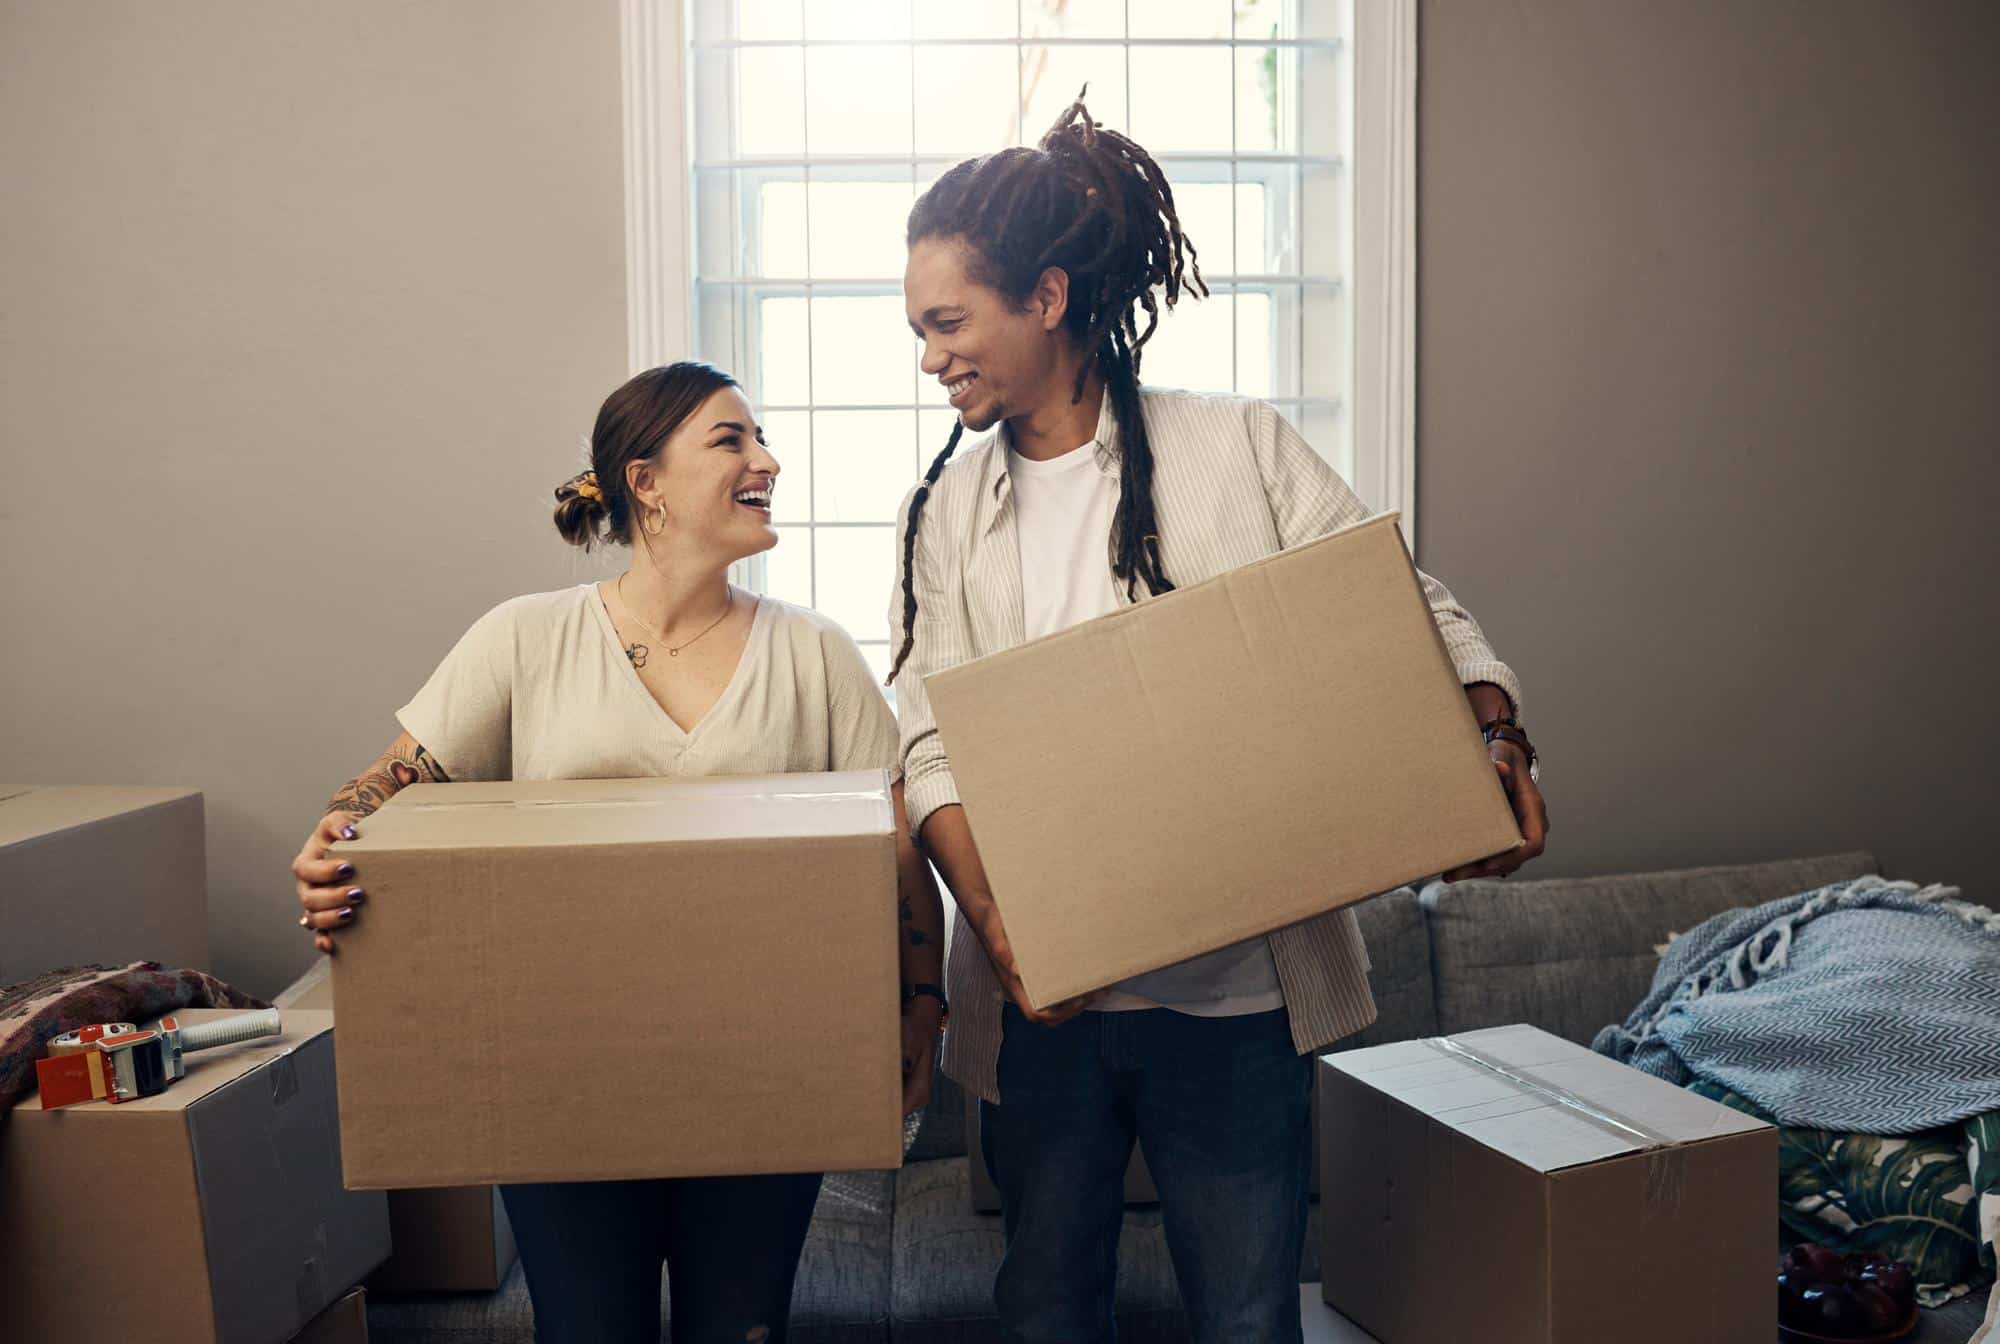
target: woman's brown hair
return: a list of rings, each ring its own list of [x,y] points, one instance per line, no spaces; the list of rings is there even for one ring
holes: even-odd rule
[[[626,484],[627,465],[654,457],[678,428],[718,390],[739,385],[729,374],[699,361],[682,361],[638,373],[606,398],[598,414],[591,438],[591,468],[555,488],[554,523],[564,540],[588,550],[597,544],[629,543],[633,516]]]

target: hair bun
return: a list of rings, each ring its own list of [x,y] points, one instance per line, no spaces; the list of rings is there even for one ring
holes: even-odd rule
[[[609,517],[610,509],[594,471],[586,470],[559,485],[554,492],[557,503],[554,512],[555,527],[567,542],[588,550],[603,539],[602,524]]]
[[[556,487],[555,497],[560,503],[580,498],[600,507],[604,506],[604,495],[594,470],[587,469]]]

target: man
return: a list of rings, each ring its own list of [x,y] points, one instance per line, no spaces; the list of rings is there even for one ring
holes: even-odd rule
[[[894,622],[906,795],[911,823],[962,910],[947,971],[953,1015],[942,1067],[981,1098],[982,1142],[1002,1200],[1008,1247],[994,1290],[1004,1328],[1020,1342],[1110,1339],[1123,1172],[1136,1139],[1158,1185],[1168,1243],[1197,1341],[1298,1339],[1297,1276],[1305,1223],[1312,1053],[1374,1020],[1354,913],[1344,910],[1038,1011],[1027,1000],[923,690],[923,676],[1104,614],[1141,597],[1199,581],[1367,516],[1354,494],[1267,404],[1139,388],[1137,314],[1200,284],[1163,174],[1139,145],[1096,126],[1077,103],[1039,144],[957,164],[916,203],[909,220],[905,307],[924,349],[923,370],[946,386],[961,423],[905,506]],[[1424,590],[1520,822],[1526,845],[1449,876],[1501,875],[1540,853],[1547,824],[1527,739],[1514,721],[1519,684],[1445,588],[1425,576]],[[999,433],[952,461],[964,430]]]

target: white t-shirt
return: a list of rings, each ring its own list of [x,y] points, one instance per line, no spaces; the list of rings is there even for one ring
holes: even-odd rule
[[[839,626],[817,613],[768,598],[760,599],[738,668],[718,700],[690,730],[683,730],[652,697],[624,652],[596,583],[504,601],[475,622],[397,718],[454,781],[672,777],[898,769],[895,717],[856,644]]]
[[[1009,447],[1007,457],[1020,549],[1025,634],[1030,641],[1113,611],[1118,605],[1109,547],[1120,491],[1117,476],[1099,466],[1094,442],[1047,461],[1031,461]],[[1270,1011],[1283,1006],[1283,996],[1268,938],[1260,937],[1118,983],[1093,1005],[1097,1010],[1120,1011],[1164,1006],[1200,1016],[1228,1016]]]

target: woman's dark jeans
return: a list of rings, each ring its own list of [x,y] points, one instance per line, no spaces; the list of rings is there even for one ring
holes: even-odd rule
[[[501,1187],[533,1301],[537,1344],[659,1344],[661,1309],[660,1275],[663,1262],[669,1275],[671,1340],[678,1344],[784,1344],[793,1282],[822,1177],[808,1174],[514,1185]]]

